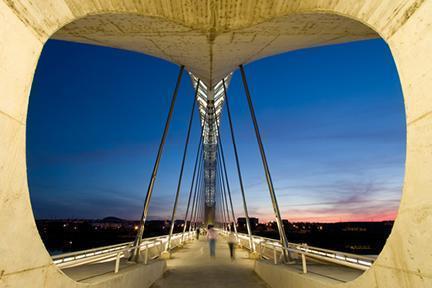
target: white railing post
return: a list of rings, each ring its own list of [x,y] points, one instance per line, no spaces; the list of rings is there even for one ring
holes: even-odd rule
[[[276,265],[277,263],[277,252],[275,247],[273,247],[274,264]]]
[[[162,246],[163,242],[160,240],[155,241],[158,243],[156,246],[158,249],[159,255],[162,251],[163,247]]]
[[[114,272],[115,274],[118,273],[119,269],[120,261],[120,256],[121,252],[118,252],[116,256],[115,268]]]
[[[304,253],[301,254],[302,261],[302,265],[303,273],[306,274],[307,272],[307,268],[306,257]]]
[[[145,249],[145,255],[144,264],[146,264],[147,266],[148,260],[148,254],[149,250],[148,252],[149,249],[148,244],[146,244]]]

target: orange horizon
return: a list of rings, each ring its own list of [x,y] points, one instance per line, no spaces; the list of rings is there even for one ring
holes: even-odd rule
[[[397,214],[397,212],[388,212],[390,213],[376,214],[370,215],[372,214],[355,215],[345,214],[330,216],[319,216],[315,215],[295,216],[290,217],[288,216],[282,216],[282,218],[287,220],[292,223],[299,222],[322,223],[329,223],[352,222],[372,222],[395,221]],[[269,216],[264,216],[260,222],[261,223],[267,223],[271,221],[275,221],[275,218],[271,215],[267,215]]]

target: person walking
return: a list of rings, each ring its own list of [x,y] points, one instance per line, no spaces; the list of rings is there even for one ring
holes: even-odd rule
[[[213,225],[208,225],[207,234],[207,239],[209,242],[210,255],[211,257],[215,257],[216,240],[217,240],[218,234]]]
[[[236,236],[233,231],[230,231],[229,235],[227,240],[230,252],[231,261],[235,259],[235,246],[237,242],[237,240]]]
[[[196,239],[199,240],[200,233],[200,229],[199,226],[196,230]]]

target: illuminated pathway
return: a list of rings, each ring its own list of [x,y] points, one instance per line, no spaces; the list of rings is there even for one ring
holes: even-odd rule
[[[163,287],[245,287],[251,288],[258,287],[269,287],[254,273],[254,260],[248,259],[248,254],[245,250],[239,249],[236,250],[236,261],[230,261],[228,246],[226,242],[220,238],[217,243],[216,252],[216,257],[212,260],[209,255],[209,251],[207,241],[201,236],[201,240],[188,243],[186,249],[181,249],[173,254],[173,259],[167,261],[167,271],[162,278],[155,282],[152,287],[156,288]]]
[[[170,285],[174,283],[183,284],[188,281],[190,286],[197,285],[201,286],[203,281],[209,281],[213,284],[224,284],[225,280],[236,281],[241,275],[241,283],[257,279],[256,274],[266,282],[273,282],[277,278],[272,271],[278,271],[286,275],[290,274],[296,277],[315,281],[324,284],[337,284],[353,280],[360,276],[374,262],[374,258],[318,248],[319,247],[305,246],[291,243],[289,248],[293,257],[289,263],[280,262],[282,256],[278,240],[254,236],[253,238],[259,252],[259,260],[255,262],[249,258],[250,249],[246,249],[248,244],[248,235],[239,233],[239,241],[244,249],[237,249],[237,258],[233,262],[229,259],[227,245],[224,238],[220,236],[218,246],[216,259],[209,259],[207,244],[205,240],[192,240],[190,236],[195,235],[193,233],[187,235],[184,245],[180,245],[181,233],[173,235],[172,252],[168,261],[161,261],[161,253],[166,245],[168,236],[166,235],[145,239],[141,251],[140,263],[128,261],[127,251],[133,250],[129,243],[124,243],[54,256],[54,261],[63,272],[77,282],[105,285],[111,279],[121,277],[130,273],[143,273],[147,275],[143,279],[148,287],[155,281],[162,278],[160,285],[166,282]],[[198,278],[194,275],[207,275],[206,279]],[[302,254],[306,256],[303,263]],[[163,279],[164,271],[168,271]]]

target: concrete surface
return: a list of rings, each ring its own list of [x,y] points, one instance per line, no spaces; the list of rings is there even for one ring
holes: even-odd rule
[[[244,27],[244,23],[234,14],[228,13],[224,14],[224,21],[231,23],[226,25],[233,26],[229,30],[217,21],[215,27],[211,27],[212,17],[218,17],[216,13],[207,19],[203,19],[204,23],[200,25],[193,23],[180,22],[176,19],[165,19],[158,17],[144,17],[136,15],[92,15],[78,20],[67,25],[52,36],[57,39],[114,47],[140,52],[162,58],[172,62],[185,64],[187,69],[199,77],[207,84],[214,85],[240,64],[249,62],[255,59],[285,51],[289,51],[307,47],[332,44],[370,38],[378,38],[377,34],[368,27],[350,19],[336,15],[326,14],[299,14],[284,16],[280,14],[277,18],[250,26]],[[189,11],[184,8],[178,10],[179,15],[171,15],[176,18]],[[238,1],[247,9],[246,1]],[[275,9],[277,6],[264,8],[262,9]],[[194,16],[204,17],[204,15],[195,14]],[[261,5],[267,1],[260,1]]]
[[[186,249],[182,249],[173,254],[173,258],[167,261],[167,271],[162,278],[154,283],[151,287],[154,288],[177,287],[202,287],[211,288],[222,287],[226,288],[235,287],[246,287],[250,288],[269,287],[255,273],[253,269],[255,261],[248,258],[248,254],[245,250],[237,249],[236,260],[230,261],[228,246],[226,241],[222,240],[217,241],[216,252],[216,257],[212,259],[209,255],[208,241],[204,240],[195,241],[186,245]]]
[[[44,43],[52,36],[79,41],[100,30],[100,34],[87,40],[97,44],[137,50],[182,64],[209,83],[213,82],[235,68],[237,64],[250,62],[261,57],[299,48],[380,36],[386,41],[393,55],[399,73],[405,101],[407,128],[405,178],[400,209],[392,232],[382,252],[371,269],[352,282],[337,285],[344,287],[432,287],[432,229],[432,128],[432,0],[426,0],[224,0],[110,0],[0,0],[0,256],[0,287],[95,287],[90,284],[76,283],[58,270],[45,249],[36,228],[28,192],[26,169],[26,119],[29,93],[36,65]],[[119,287],[116,281],[105,287]],[[125,30],[122,23],[132,23]],[[311,284],[307,287],[320,287],[320,284]]]
[[[102,279],[108,279],[114,275],[115,261],[108,261],[110,262],[88,264],[69,268],[63,269],[61,271],[75,281],[79,282],[88,283],[93,283],[98,282]],[[136,269],[137,264],[133,263],[129,263],[124,259],[120,260],[119,271],[122,272],[129,271],[132,269]],[[153,262],[149,264],[154,264]],[[144,266],[140,264],[139,266]]]
[[[92,283],[92,287],[135,287],[139,288],[148,287],[153,284],[155,280],[159,279],[165,271],[166,267],[165,261],[153,261],[147,265],[142,264],[128,263],[124,260],[120,265],[119,273],[114,274],[114,261],[104,263],[92,264],[75,267],[62,270],[62,272],[73,280],[88,286]]]
[[[290,275],[299,275],[304,279],[326,285],[333,284],[339,284],[353,280],[360,276],[364,271],[328,264],[319,263],[308,260],[308,274],[303,275],[301,265],[274,265],[266,261],[256,261],[251,259],[248,251],[241,249],[236,249],[236,260],[230,261],[228,246],[225,240],[220,237],[217,243],[216,254],[215,258],[209,257],[209,251],[208,242],[204,239],[186,244],[185,249],[181,249],[172,254],[172,259],[167,261],[167,270],[162,278],[153,284],[151,288],[178,287],[252,287],[296,287],[295,285],[291,286],[269,286],[267,283],[274,285],[274,279],[268,277],[269,274],[267,270],[271,271],[273,275],[278,271],[290,278]],[[283,280],[280,285],[285,285]]]
[[[267,261],[257,261],[255,264],[254,270],[260,278],[264,280],[270,287],[275,288],[293,287],[297,288],[322,287],[333,287],[354,280],[364,273],[362,271],[330,264],[308,263],[308,274],[303,274],[301,265],[275,265]]]
[[[323,281],[333,283],[341,283],[348,282],[354,280],[358,277],[364,273],[364,271],[338,265],[327,263],[324,264],[323,262],[319,263],[318,262],[312,263],[308,258],[307,271],[308,277],[312,277],[316,279],[320,279]],[[287,267],[298,273],[302,273],[302,268],[301,263],[292,267]]]

